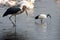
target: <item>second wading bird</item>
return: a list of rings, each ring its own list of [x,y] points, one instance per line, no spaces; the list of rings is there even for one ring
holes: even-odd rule
[[[12,15],[9,17],[9,19],[13,25],[17,25],[12,21],[11,17],[14,16],[15,16],[15,23],[16,21],[16,15],[19,14],[23,13],[26,9],[26,6],[23,6],[21,10],[20,7],[18,7],[14,6],[16,7],[11,7],[7,9],[7,11],[3,14],[3,18],[4,17],[8,15]]]
[[[51,15],[49,14],[40,14],[36,16],[35,19],[41,19],[41,24],[43,20],[43,19],[47,19],[47,17],[50,17],[51,19]]]

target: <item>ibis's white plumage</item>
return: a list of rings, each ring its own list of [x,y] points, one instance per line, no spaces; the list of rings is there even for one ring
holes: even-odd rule
[[[48,15],[51,19],[51,15],[49,14],[40,14],[36,16],[35,19],[41,19],[41,24],[43,20],[43,19],[47,19]]]
[[[47,15],[45,14],[40,14],[39,17],[41,19],[43,19],[47,18]]]
[[[45,19],[49,16],[51,19],[51,15],[49,14],[40,14],[36,16],[35,19]]]

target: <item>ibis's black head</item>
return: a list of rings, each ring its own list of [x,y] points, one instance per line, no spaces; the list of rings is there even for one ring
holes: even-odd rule
[[[51,15],[50,14],[46,14],[48,15],[46,16],[51,18]]]
[[[34,18],[37,19],[39,18],[39,15],[38,15]]]
[[[25,6],[23,6],[22,10],[25,11],[27,7]]]

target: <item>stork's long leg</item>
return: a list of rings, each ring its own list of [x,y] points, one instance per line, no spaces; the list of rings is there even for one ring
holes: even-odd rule
[[[13,31],[11,32],[15,33],[14,36],[15,34],[15,39],[16,37],[16,14],[15,17],[15,21],[14,19],[15,23],[13,22],[11,18],[12,16],[12,14],[9,18],[9,19],[13,25]]]
[[[14,19],[15,23],[15,34],[16,32],[16,14],[15,17],[15,21]]]
[[[16,24],[16,14],[15,16],[15,26]]]
[[[9,18],[9,19],[14,26],[15,26],[15,25],[11,18],[12,16],[12,14]]]
[[[16,14],[15,16],[15,21],[14,19],[15,23],[15,28],[14,26],[15,34],[15,39],[16,37]]]

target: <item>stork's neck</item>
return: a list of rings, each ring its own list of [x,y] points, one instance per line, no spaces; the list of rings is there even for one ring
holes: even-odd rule
[[[22,11],[25,11],[26,10],[26,6],[23,6]]]
[[[26,11],[26,6],[22,6],[24,7],[22,8],[20,13],[24,13],[22,12]]]

